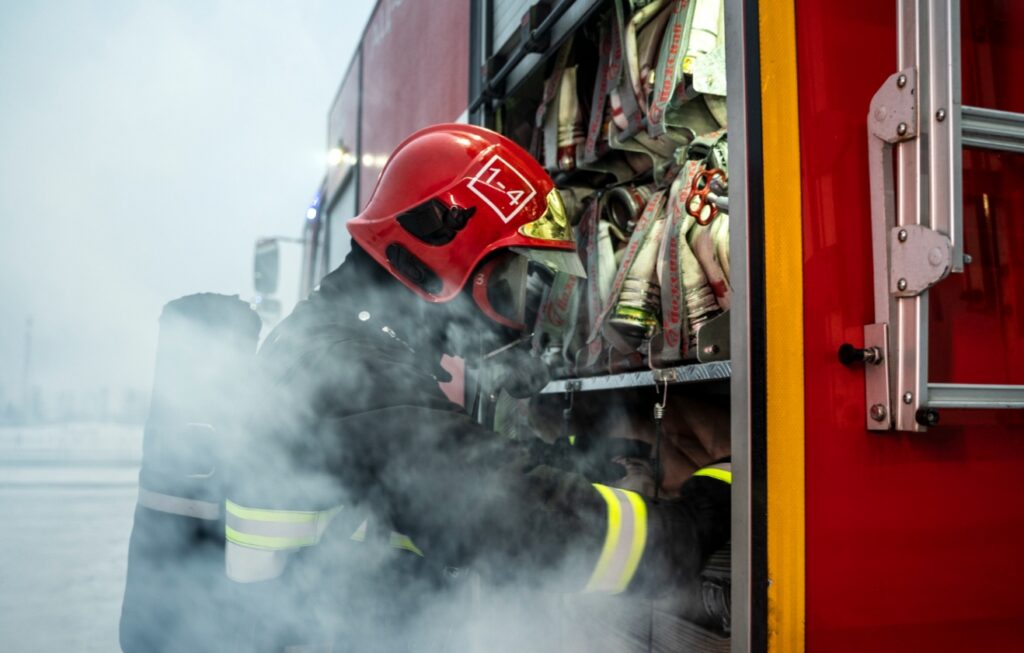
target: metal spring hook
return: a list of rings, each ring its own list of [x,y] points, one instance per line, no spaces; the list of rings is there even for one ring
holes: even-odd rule
[[[655,440],[652,461],[654,480],[654,498],[658,499],[662,482],[661,447],[663,436],[663,420],[667,403],[668,383],[666,380],[664,387],[662,398],[660,403],[655,403],[653,412],[655,431]]]
[[[570,388],[565,392],[566,406],[562,412],[562,430],[561,437],[569,442],[570,445],[574,445],[573,438],[570,432],[571,431],[574,402],[574,391]]]

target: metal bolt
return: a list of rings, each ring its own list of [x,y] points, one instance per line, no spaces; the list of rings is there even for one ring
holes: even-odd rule
[[[873,404],[870,409],[870,416],[873,421],[881,422],[885,420],[887,416],[887,411],[884,405],[880,404]]]
[[[906,279],[904,278],[900,278],[897,283],[897,287],[899,291],[904,291],[907,289],[908,283]]]
[[[908,233],[905,229],[901,229],[898,233],[898,238],[899,242],[906,242],[906,241],[908,237]]]
[[[703,348],[703,353],[706,355],[713,355],[719,353],[720,349],[717,344],[711,344]]]
[[[364,322],[369,320],[371,316],[369,312],[365,311],[360,311],[358,315],[359,320]]]
[[[900,123],[897,127],[897,135],[902,136],[906,134],[908,128],[906,123]]]
[[[972,256],[964,252],[963,257],[963,263],[966,265],[972,264],[973,260]]]
[[[882,350],[878,347],[869,347],[865,349],[864,362],[878,366],[883,360]]]
[[[937,121],[940,122],[944,121],[946,117],[946,113],[945,109],[940,109],[936,112],[935,116]]]
[[[938,411],[932,408],[921,408],[916,411],[915,418],[916,422],[922,426],[929,427],[939,425],[940,417]]]
[[[909,392],[905,392],[902,398],[904,403],[908,405],[912,403],[914,397],[913,393],[908,391]]]
[[[906,83],[907,83],[907,79],[906,75],[902,74],[901,73],[898,77],[896,82],[898,87],[901,88],[905,87]]]

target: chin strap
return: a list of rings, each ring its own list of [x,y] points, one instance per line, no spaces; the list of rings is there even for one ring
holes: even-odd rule
[[[496,257],[482,266],[473,276],[472,287],[472,296],[479,309],[491,320],[505,327],[519,331],[524,331],[527,327],[524,323],[514,321],[502,315],[493,307],[488,296],[488,288],[491,276],[501,261],[501,259]]]

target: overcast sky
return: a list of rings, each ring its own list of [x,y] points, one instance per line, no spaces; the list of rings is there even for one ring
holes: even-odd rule
[[[0,2],[0,404],[20,401],[25,319],[34,318],[32,378],[49,393],[85,387],[149,389],[158,317],[163,303],[184,294],[203,291],[250,295],[253,240],[264,235],[298,235],[305,211],[325,170],[326,113],[372,7],[373,0],[50,0],[31,2]]]

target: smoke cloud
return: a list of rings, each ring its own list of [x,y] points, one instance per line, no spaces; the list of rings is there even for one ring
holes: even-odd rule
[[[261,235],[294,232],[323,168],[323,115],[370,3],[355,17],[352,3],[306,2],[306,13],[285,15],[271,2],[60,2],[5,5],[0,16],[0,200],[0,292],[5,320],[0,320],[0,378],[4,402],[20,394],[25,317],[33,316],[31,384],[56,388],[150,386],[157,340],[153,321],[167,299],[202,290],[247,295],[253,239]],[[161,516],[137,507],[137,553],[160,553],[150,577],[125,598],[155,650],[254,650],[279,644],[339,642],[334,650],[544,651],[644,650],[679,630],[680,598],[670,589],[656,600],[634,597],[589,597],[576,594],[594,561],[592,550],[564,553],[550,545],[597,526],[570,518],[556,533],[534,529],[531,500],[511,509],[509,488],[523,488],[526,466],[498,437],[477,433],[449,451],[436,435],[452,414],[400,411],[389,425],[371,416],[345,423],[344,411],[321,421],[342,388],[344,403],[371,407],[428,389],[430,366],[410,368],[398,343],[392,360],[334,365],[318,351],[280,379],[267,380],[243,363],[216,356],[193,336],[186,336],[178,363],[193,375],[168,388],[182,406],[235,406],[240,415],[188,410],[149,422],[142,485],[155,492],[221,505],[224,497],[269,509],[324,510],[341,506],[315,545],[285,552],[280,576],[245,585],[226,579],[222,522],[171,515],[149,530],[138,526]],[[722,423],[711,426],[673,419],[667,433],[666,484],[671,485],[721,452]],[[595,440],[623,436],[654,443],[650,423],[622,404],[635,396],[603,401],[599,417],[578,399],[570,428]],[[561,397],[523,407],[518,439],[562,437]],[[445,338],[467,352],[484,353],[501,344],[472,329],[476,316],[449,314]],[[502,398],[502,380],[521,367],[496,358],[495,402]],[[409,534],[424,556],[390,545],[390,531]],[[19,562],[52,570],[67,561],[49,557]],[[405,370],[406,382],[380,377],[381,365]],[[384,320],[417,350],[420,335]],[[363,542],[351,539],[370,515],[374,519]],[[391,515],[379,506],[404,503],[406,510]],[[338,318],[351,318],[357,308],[343,303]],[[714,408],[721,399],[690,400]]]
[[[597,596],[581,594],[604,536],[604,521],[569,512],[558,525],[544,516],[545,492],[571,492],[593,480],[642,490],[635,477],[651,474],[644,466],[615,464],[605,444],[615,437],[654,443],[651,423],[638,416],[637,405],[652,404],[660,395],[645,387],[648,397],[619,393],[596,404],[580,399],[568,427],[593,445],[592,463],[556,480],[528,474],[533,466],[506,438],[472,426],[469,418],[424,398],[439,394],[430,372],[440,352],[426,349],[433,336],[465,351],[489,352],[501,339],[470,327],[481,322],[470,302],[454,302],[439,316],[402,286],[379,295],[366,286],[338,288],[330,284],[266,342],[257,366],[237,348],[213,345],[202,330],[188,329],[169,360],[181,373],[154,400],[166,399],[176,408],[151,417],[146,436],[163,442],[147,449],[152,481],[213,501],[219,494],[247,508],[334,511],[317,544],[275,552],[275,571],[253,583],[226,579],[217,522],[192,526],[199,529],[168,550],[169,526],[140,531],[139,520],[153,517],[140,507],[133,547],[171,553],[159,582],[129,584],[124,613],[162,646],[179,641],[187,651],[210,641],[230,642],[240,650],[286,650],[289,645],[335,646],[332,650],[389,651],[641,651],[700,638],[728,647],[714,626],[691,621],[703,608],[690,589],[668,583],[653,596]],[[697,468],[728,452],[728,413],[721,395],[673,397],[663,456],[668,494]],[[562,397],[524,399],[516,439],[537,442],[561,438]],[[522,353],[471,362],[471,368],[487,367],[495,396],[502,395],[502,376],[516,376]],[[216,424],[201,447],[180,423],[205,420],[205,410]],[[393,533],[408,534],[416,551],[393,546]],[[367,305],[375,308],[369,321],[356,317]],[[157,387],[167,381],[158,364]],[[231,397],[226,405],[210,397]]]

